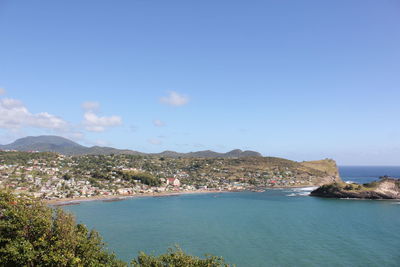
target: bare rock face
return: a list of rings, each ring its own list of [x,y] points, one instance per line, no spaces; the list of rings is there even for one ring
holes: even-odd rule
[[[380,194],[382,194],[390,196],[393,198],[398,199],[400,199],[400,180],[396,179],[392,179],[388,178],[382,180],[378,187],[375,191]]]
[[[323,160],[311,161],[307,161],[300,163],[302,165],[308,168],[314,169],[322,172],[323,173],[315,184],[319,186],[334,183],[341,183],[343,182],[340,177],[339,172],[337,165],[335,161],[331,159],[325,159]]]
[[[348,198],[371,199],[400,199],[400,180],[393,178],[385,178],[378,181],[362,185],[357,184],[335,183],[330,184],[321,186],[317,189],[311,192],[311,196],[323,197],[330,198]]]

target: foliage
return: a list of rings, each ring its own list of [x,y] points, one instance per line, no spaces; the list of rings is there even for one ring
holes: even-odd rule
[[[71,179],[71,175],[67,173],[63,175],[62,178],[67,181]]]
[[[344,186],[344,190],[348,190],[352,191],[350,190],[355,190],[355,191],[363,189],[363,187],[361,185],[357,184],[348,184]]]
[[[126,266],[124,263],[116,259],[115,255],[106,251],[101,238],[97,232],[88,230],[84,225],[76,224],[74,218],[60,209],[54,210],[41,202],[27,197],[17,197],[8,192],[0,192],[0,266]]]
[[[0,163],[3,164],[26,164],[31,160],[51,161],[52,160],[56,158],[57,158],[57,154],[50,152],[33,153],[23,152],[16,152],[14,151],[10,152],[0,151]]]
[[[377,181],[375,181],[368,183],[364,183],[363,186],[364,189],[367,190],[371,190],[377,188],[379,184]]]
[[[152,255],[148,255],[141,251],[137,258],[132,261],[132,265],[136,267],[199,267],[228,267],[229,265],[224,262],[223,258],[209,255],[204,259],[203,259],[185,254],[178,246],[174,249],[170,248],[167,253],[157,256]]]
[[[151,186],[159,186],[161,183],[162,182],[151,174],[146,172],[137,172],[131,171],[129,172],[122,172],[123,178],[124,180],[131,181],[139,180],[142,183]]]

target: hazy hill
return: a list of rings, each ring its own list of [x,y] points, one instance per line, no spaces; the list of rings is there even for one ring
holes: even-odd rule
[[[121,150],[113,148],[107,147],[101,147],[97,146],[89,147],[83,146],[77,143],[63,137],[57,136],[29,136],[17,140],[10,144],[6,145],[0,145],[0,149],[5,150],[31,151],[50,152],[54,152],[67,155],[101,154],[140,154],[142,153],[130,150]]]
[[[78,144],[68,139],[62,137],[56,136],[39,136],[35,137],[33,136],[29,136],[24,138],[19,139],[10,144],[6,145],[0,145],[0,149],[6,150],[31,151],[43,151],[56,152],[64,154],[84,153],[88,151],[88,148]]]
[[[230,158],[237,157],[237,158],[242,157],[261,157],[263,156],[259,153],[254,151],[243,151],[239,149],[238,149],[225,153],[220,153],[209,150],[193,152],[185,153],[180,153],[172,151],[165,151],[154,155],[156,155],[172,157],[186,157],[201,158],[230,157]]]
[[[29,136],[17,140],[10,144],[6,145],[0,145],[0,149],[5,150],[30,151],[50,152],[54,152],[67,155],[81,155],[90,154],[94,155],[115,154],[151,155],[170,157],[196,157],[200,158],[227,157],[231,158],[236,157],[263,156],[259,153],[254,151],[243,151],[238,149],[225,153],[220,153],[208,150],[195,152],[184,153],[180,153],[173,151],[165,151],[160,153],[148,154],[131,150],[125,150],[108,147],[102,147],[98,146],[88,147],[84,146],[65,138],[57,136]]]

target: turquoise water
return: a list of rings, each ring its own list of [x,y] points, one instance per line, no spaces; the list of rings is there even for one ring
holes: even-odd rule
[[[400,201],[345,200],[323,199],[306,196],[309,189],[287,190],[269,190],[263,193],[244,192],[232,193],[186,195],[157,198],[139,198],[116,202],[89,202],[74,206],[66,206],[65,209],[75,213],[79,221],[97,230],[102,234],[110,249],[115,251],[119,257],[127,261],[135,256],[139,250],[157,254],[165,252],[167,247],[178,243],[186,252],[200,256],[207,253],[223,256],[227,262],[234,263],[238,266],[400,266]]]

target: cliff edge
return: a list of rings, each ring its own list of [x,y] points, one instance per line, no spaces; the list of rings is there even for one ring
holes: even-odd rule
[[[343,182],[340,177],[338,168],[336,162],[332,159],[323,159],[325,160],[310,161],[306,161],[299,163],[306,168],[309,168],[320,172],[319,178],[316,182],[315,180],[315,185],[319,186],[322,185],[334,183],[341,183]]]

